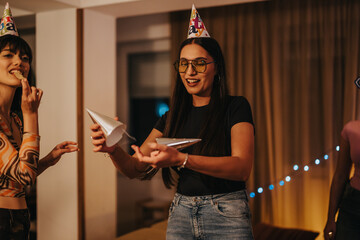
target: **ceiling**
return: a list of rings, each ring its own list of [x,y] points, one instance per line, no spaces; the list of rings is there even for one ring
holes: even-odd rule
[[[32,15],[36,13],[68,8],[78,8],[89,9],[100,12],[107,15],[113,16],[117,18],[151,14],[168,12],[182,10],[191,9],[193,2],[197,8],[244,3],[249,2],[264,1],[262,0],[7,0],[10,4],[11,9],[14,16]],[[0,0],[0,8],[2,9],[6,2],[6,0]]]

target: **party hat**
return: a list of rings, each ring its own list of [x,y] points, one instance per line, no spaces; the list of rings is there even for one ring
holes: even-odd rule
[[[200,141],[201,141],[201,139],[187,138],[156,138],[157,143],[163,145],[165,145],[176,148],[177,149],[182,149],[190,146]]]
[[[355,85],[360,89],[360,75],[355,81]]]
[[[106,146],[110,147],[114,145],[119,142],[122,138],[124,133],[131,139],[136,140],[128,134],[125,129],[126,129],[126,125],[109,117],[88,109],[86,109],[93,122],[99,124],[106,137]]]
[[[193,4],[190,18],[188,34],[188,38],[189,38],[210,37],[209,33],[208,33],[204,24],[201,18],[194,5],[195,4]]]
[[[11,10],[9,6],[9,5],[8,1],[5,6],[4,12],[0,24],[0,36],[6,35],[8,34],[12,35],[19,36],[14,20],[13,21]]]

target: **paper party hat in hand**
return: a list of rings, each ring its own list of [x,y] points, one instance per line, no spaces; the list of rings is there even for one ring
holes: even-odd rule
[[[106,146],[110,147],[115,145],[116,144],[122,139],[124,134],[130,139],[134,141],[136,140],[126,132],[126,125],[107,116],[96,112],[89,109],[86,109],[93,122],[99,124],[106,137]]]
[[[210,37],[209,33],[208,33],[204,24],[201,18],[194,5],[193,3],[191,13],[189,27],[188,34],[188,38],[189,38]]]
[[[177,149],[182,149],[190,146],[196,143],[201,141],[201,139],[187,138],[156,138],[156,140],[158,144],[165,145],[176,148]]]
[[[14,20],[13,21],[11,10],[9,6],[9,5],[8,1],[5,6],[4,12],[0,24],[0,36],[8,35],[8,34],[12,35],[19,36]]]

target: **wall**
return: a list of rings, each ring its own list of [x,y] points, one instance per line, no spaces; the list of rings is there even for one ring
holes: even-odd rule
[[[91,10],[84,10],[84,107],[88,108],[108,116],[116,116],[116,34],[116,19]],[[93,147],[91,143],[89,126],[92,122],[86,112],[84,115],[85,163],[85,219],[86,239],[114,239],[116,232],[115,228],[116,224],[116,170],[110,159],[102,153],[95,153],[92,151]]]
[[[76,123],[76,49],[76,9],[69,9],[57,11],[40,13],[36,14],[36,54],[37,64],[36,71],[38,87],[44,90],[44,94],[41,103],[39,111],[39,119],[41,140],[40,153],[41,157],[45,156],[55,145],[65,140],[77,140],[76,137],[77,128]],[[37,218],[38,240],[50,240],[77,239],[78,229],[77,200],[77,152],[65,155],[60,162],[55,166],[49,169],[37,178],[37,207],[38,209]]]

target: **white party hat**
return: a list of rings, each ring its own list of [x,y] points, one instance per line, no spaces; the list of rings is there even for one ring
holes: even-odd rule
[[[188,38],[189,38],[210,37],[209,33],[208,33],[204,24],[201,18],[194,5],[193,3],[190,19],[188,33]]]
[[[5,6],[4,12],[0,24],[0,36],[8,35],[8,34],[12,35],[19,36],[15,23],[12,16],[11,10],[9,6],[9,5],[8,1]]]
[[[88,109],[86,109],[93,122],[99,124],[106,137],[106,146],[110,147],[114,145],[119,142],[122,138],[124,133],[130,138],[133,140],[136,140],[128,134],[125,129],[126,129],[126,125],[119,121],[117,121],[112,118]]]
[[[176,148],[177,149],[182,149],[190,146],[200,141],[201,141],[201,139],[189,138],[156,138],[156,140],[158,144],[165,145]]]

